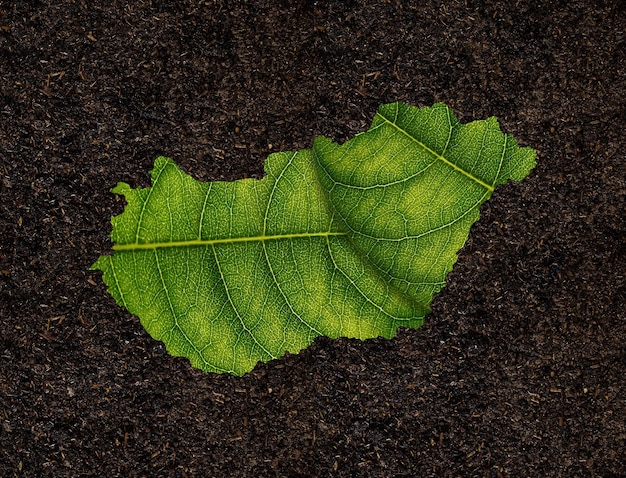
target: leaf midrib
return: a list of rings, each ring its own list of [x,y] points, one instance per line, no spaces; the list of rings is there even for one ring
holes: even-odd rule
[[[386,117],[379,112],[375,114],[388,124],[392,126],[410,139],[422,148],[447,165],[474,181],[478,184],[486,189],[490,192],[494,192],[494,186],[488,184],[473,175],[447,159],[441,154],[438,153],[416,138],[407,131],[402,128],[395,122]]]
[[[125,251],[148,250],[162,248],[191,247],[196,246],[209,246],[219,244],[246,243],[247,242],[261,242],[279,240],[286,240],[304,238],[339,236],[346,235],[346,232],[338,231],[325,231],[327,232],[304,233],[293,234],[271,235],[248,236],[231,238],[225,238],[206,240],[197,239],[182,241],[175,241],[148,243],[114,244],[112,250],[119,251]]]

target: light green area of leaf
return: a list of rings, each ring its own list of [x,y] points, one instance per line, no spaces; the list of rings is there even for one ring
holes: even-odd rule
[[[381,106],[370,129],[342,145],[319,136],[310,150],[270,154],[265,163],[266,176],[262,180],[246,179],[233,182],[200,183],[181,171],[169,158],[156,159],[150,188],[134,189],[121,182],[112,191],[126,197],[127,205],[122,214],[112,218],[113,256],[101,256],[91,268],[100,270],[113,298],[139,318],[151,336],[164,342],[170,354],[188,357],[192,365],[203,370],[241,375],[253,369],[257,363],[300,351],[318,336],[360,338],[393,337],[399,327],[417,328],[422,324],[434,294],[442,288],[482,204],[499,184],[524,178],[535,165],[535,151],[518,147],[512,136],[502,134],[495,118],[461,125],[444,103],[421,109],[397,103]]]

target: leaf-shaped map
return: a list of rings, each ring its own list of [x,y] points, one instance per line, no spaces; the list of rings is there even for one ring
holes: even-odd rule
[[[151,336],[164,342],[170,354],[188,357],[193,366],[209,371],[240,375],[252,370],[258,361],[267,361],[309,346],[316,336],[365,338],[394,336],[398,327],[417,328],[422,324],[434,294],[442,288],[482,204],[499,184],[524,178],[535,165],[535,151],[518,147],[512,136],[502,134],[495,118],[461,125],[444,103],[421,109],[398,103],[381,106],[370,129],[342,145],[319,136],[310,150],[270,154],[265,163],[266,178],[202,184],[181,171],[169,158],[157,158],[150,188],[134,189],[121,182],[112,191],[125,196],[128,204],[122,214],[112,218],[113,256],[101,256],[92,268],[102,270],[111,295],[140,320]]]

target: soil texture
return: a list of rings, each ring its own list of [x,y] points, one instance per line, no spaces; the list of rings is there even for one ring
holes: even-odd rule
[[[104,477],[626,477],[626,20],[625,1],[493,1],[317,0],[168,1],[0,0],[0,477]],[[463,122],[498,116],[502,129],[538,151],[538,165],[526,180],[501,187],[481,210],[481,216],[422,329],[400,331],[394,340],[319,339],[302,353],[258,366],[245,377],[222,376],[193,370],[186,359],[174,358],[106,293],[99,273],[88,270],[99,255],[110,253],[110,217],[123,211],[124,201],[108,192],[119,180],[145,188],[155,157],[167,155],[200,181],[262,177],[264,160],[272,151],[307,149],[318,134],[342,142],[367,128],[379,104],[399,100],[421,107],[444,100]]]

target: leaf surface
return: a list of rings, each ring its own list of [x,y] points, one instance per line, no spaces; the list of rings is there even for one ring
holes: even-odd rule
[[[126,197],[127,205],[123,213],[112,218],[113,256],[101,256],[92,268],[104,271],[103,278],[115,300],[139,318],[151,336],[164,342],[170,354],[188,357],[193,366],[209,371],[241,375],[253,369],[257,362],[271,360],[306,347],[318,336],[360,338],[393,337],[399,327],[417,328],[422,324],[434,294],[445,285],[445,279],[479,214],[479,206],[490,197],[496,185],[524,178],[535,165],[535,151],[518,147],[513,137],[502,133],[495,118],[461,125],[444,103],[421,109],[398,103],[381,106],[370,129],[341,146],[322,136],[315,140],[312,149],[271,154],[265,162],[265,178],[203,183],[182,172],[171,159],[159,157],[151,173],[153,187],[133,189],[121,182],[111,191]]]

